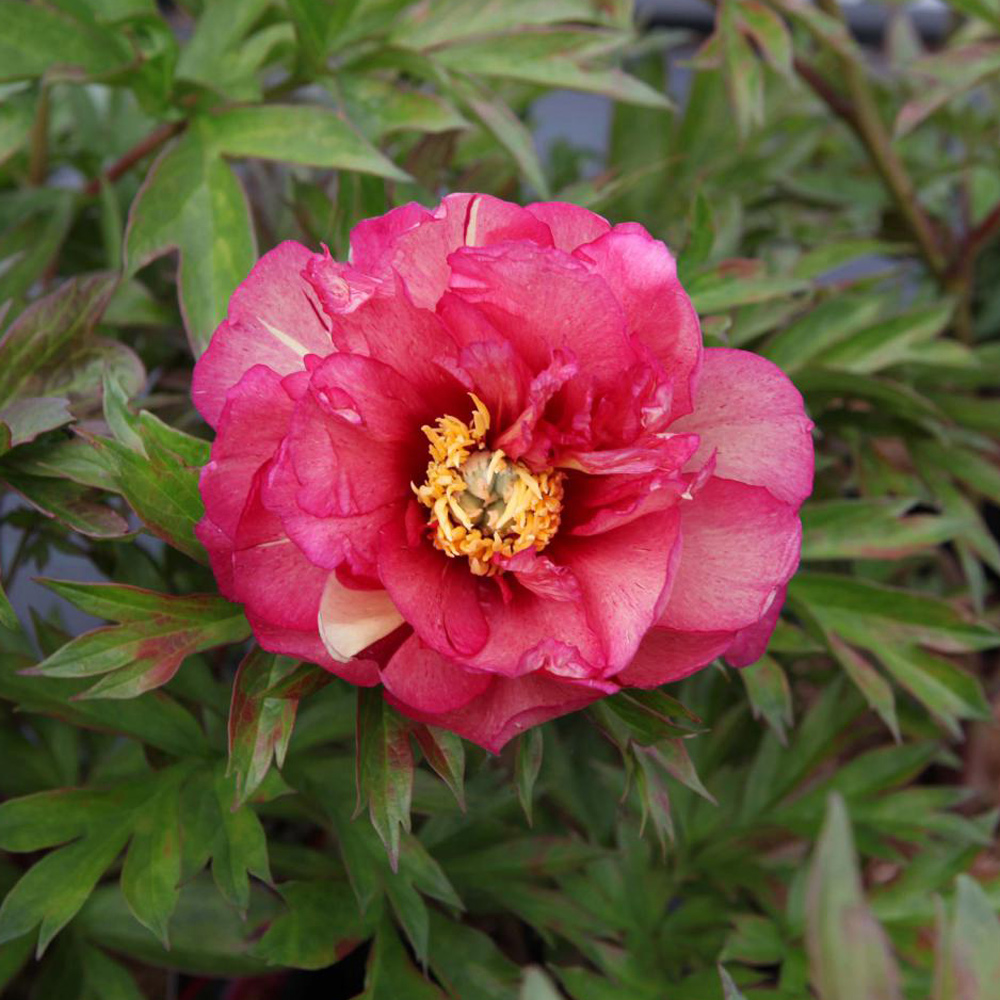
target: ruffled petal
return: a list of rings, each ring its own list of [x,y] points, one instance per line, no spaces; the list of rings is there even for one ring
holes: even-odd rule
[[[702,441],[691,465],[700,464],[711,452],[716,451],[716,471],[719,476],[768,489],[777,498],[797,506],[812,492],[814,451],[811,435],[812,423],[805,414],[802,397],[787,376],[770,361],[753,353],[729,348],[706,349],[693,413],[676,422],[670,430],[696,432]]]
[[[532,674],[514,679],[493,676],[485,690],[462,707],[434,713],[423,711],[397,698],[387,686],[386,700],[404,714],[418,721],[448,729],[494,753],[498,753],[509,740],[520,733],[553,718],[577,711],[613,690],[609,685],[598,682],[581,682],[554,677],[542,669]]]
[[[571,252],[581,245],[592,242],[609,231],[612,227],[604,218],[580,206],[561,202],[538,202],[526,206],[526,210],[548,227],[554,244],[557,248],[566,252]]]
[[[632,662],[614,678],[623,687],[654,688],[666,683],[680,680],[701,669],[723,654],[733,640],[735,633],[725,631],[687,632],[654,626],[645,636]]]
[[[674,418],[691,412],[701,360],[702,342],[698,318],[688,296],[677,278],[674,258],[663,243],[654,239],[639,224],[629,223],[616,226],[600,238],[575,250],[574,257],[587,262],[612,288],[624,308],[629,333],[646,345],[661,364],[673,382],[672,414]]]
[[[333,349],[329,328],[311,287],[302,274],[313,254],[306,248],[292,240],[281,244],[261,258],[230,299],[227,318],[216,331],[209,346],[195,366],[192,385],[192,398],[200,413],[211,426],[216,427],[229,391],[253,365],[264,365],[283,375],[302,369],[306,354],[325,356]]]
[[[491,686],[492,678],[490,674],[468,670],[445,658],[422,642],[417,636],[412,635],[402,645],[381,672],[381,679],[387,691],[398,704],[405,704],[408,710],[436,715],[462,708]]]
[[[787,587],[781,587],[775,596],[769,608],[758,622],[738,632],[733,642],[724,654],[726,661],[735,667],[744,667],[754,663],[763,656],[779,618],[781,610],[785,602]]]
[[[798,566],[802,529],[795,508],[774,498],[767,490],[713,476],[694,499],[681,504],[682,555],[669,601],[659,625],[683,631],[738,631],[759,621]]]
[[[554,558],[570,569],[581,586],[583,605],[592,628],[602,638],[608,675],[619,671],[631,661],[645,633],[658,619],[668,596],[680,559],[680,514],[675,506],[592,537],[560,539],[552,548]]]

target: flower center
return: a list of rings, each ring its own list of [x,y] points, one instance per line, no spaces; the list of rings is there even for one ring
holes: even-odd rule
[[[434,426],[421,427],[428,440],[430,456],[425,483],[413,488],[420,502],[430,510],[428,525],[434,529],[433,543],[450,557],[467,556],[473,574],[485,576],[500,572],[494,557],[509,557],[531,547],[541,552],[555,536],[560,520],[564,473],[549,469],[533,474],[524,464],[507,459],[502,450],[489,451],[484,442],[490,426],[490,415],[482,401],[470,393],[474,408],[469,424],[449,415],[438,418]]]

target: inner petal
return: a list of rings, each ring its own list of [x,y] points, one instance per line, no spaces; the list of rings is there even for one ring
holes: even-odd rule
[[[486,439],[490,428],[490,413],[480,399],[470,393],[474,409],[469,423],[447,414],[437,419],[435,425],[421,428],[429,441],[430,459],[424,484],[413,488],[419,500],[429,511],[428,525],[433,544],[451,558],[466,557],[473,574],[486,577],[501,571],[501,562],[528,548],[541,552],[557,533],[561,517],[564,473],[548,468],[533,473],[524,463],[511,460],[502,449],[489,449]]]

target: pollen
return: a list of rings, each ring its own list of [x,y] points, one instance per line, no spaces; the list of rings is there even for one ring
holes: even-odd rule
[[[499,572],[497,558],[508,558],[531,547],[540,552],[549,544],[559,527],[563,495],[563,473],[550,468],[535,473],[522,463],[511,460],[501,449],[490,450],[486,442],[491,423],[489,411],[479,398],[470,393],[473,409],[468,423],[448,414],[437,419],[434,425],[421,427],[428,440],[430,457],[424,484],[412,486],[419,500],[429,510],[428,525],[434,545],[450,557],[466,557],[474,575],[489,576]]]

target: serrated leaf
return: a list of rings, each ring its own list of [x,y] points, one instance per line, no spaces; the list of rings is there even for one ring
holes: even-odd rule
[[[186,656],[217,646],[240,642],[249,635],[249,627],[239,607],[211,594],[179,598],[115,584],[75,584],[69,581],[45,581],[51,589],[87,610],[121,622],[117,625],[102,627],[78,636],[26,673],[38,676],[72,678],[108,675],[85,693],[89,697],[131,698],[169,682]]]
[[[143,266],[173,249],[180,254],[179,270],[180,302],[189,341],[196,357],[205,349],[215,328],[224,320],[230,295],[249,272],[257,256],[254,234],[245,195],[231,167],[222,159],[196,122],[184,137],[158,157],[131,207],[125,240],[126,276],[131,277]]]
[[[890,951],[886,935],[875,919],[863,895],[847,810],[840,796],[831,794],[823,828],[809,868],[806,910],[806,930],[811,982],[821,1000],[902,1000],[898,969]]]
[[[240,806],[254,794],[268,773],[273,760],[281,767],[293,730],[298,702],[296,698],[268,696],[267,692],[296,671],[299,666],[298,661],[268,653],[255,646],[240,664],[233,685],[228,727],[229,769],[236,777],[236,806]]]
[[[249,876],[253,875],[267,882],[271,881],[266,834],[256,813],[248,804],[233,810],[233,782],[221,771],[214,781],[215,825],[210,849],[212,875],[220,891],[227,900],[241,912],[246,912],[250,901],[250,885]]]
[[[377,688],[358,688],[357,740],[358,806],[367,805],[371,821],[384,845],[393,871],[398,869],[400,843],[400,828],[410,831],[410,807],[412,795],[414,761],[406,725],[383,700],[381,690]]]
[[[428,763],[453,793],[461,809],[465,810],[464,776],[465,764],[465,751],[462,739],[450,731],[430,726],[418,725],[413,728],[412,732]]]
[[[533,825],[532,812],[534,786],[541,768],[544,750],[544,735],[541,727],[535,727],[518,737],[515,760],[515,782],[518,798],[527,819],[529,826]]]

